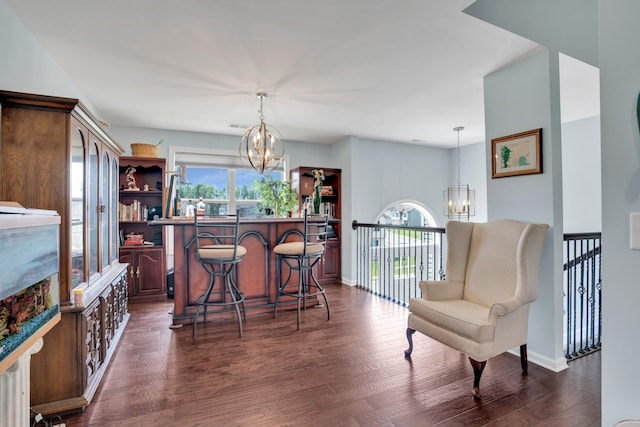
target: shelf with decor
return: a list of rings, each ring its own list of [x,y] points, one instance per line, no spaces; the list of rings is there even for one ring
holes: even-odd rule
[[[147,222],[163,217],[165,159],[152,157],[129,157],[121,156],[120,160],[119,173],[119,197],[118,218],[120,253],[120,261],[128,264],[128,295],[130,302],[137,302],[166,299],[165,252],[165,228],[151,227]]]
[[[341,226],[341,169],[305,166],[300,166],[290,170],[290,177],[291,187],[298,193],[298,205],[294,212],[301,212],[306,200],[312,202],[315,182],[314,171],[322,171],[323,178],[320,192],[321,196],[320,213],[329,214],[329,239],[324,257],[319,264],[317,275],[320,283],[339,283],[341,278],[340,246]]]

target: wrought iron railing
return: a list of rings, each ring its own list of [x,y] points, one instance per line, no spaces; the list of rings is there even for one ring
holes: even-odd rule
[[[443,253],[443,240],[444,228],[420,227],[360,223],[353,221],[352,228],[357,231],[357,286],[379,296],[407,307],[410,299],[420,295],[418,284],[421,280],[441,280],[444,274]]]
[[[420,295],[419,282],[423,280],[440,280],[444,279],[445,249],[444,228],[420,227],[359,223],[353,220],[352,227],[356,231],[357,251],[356,267],[357,271],[357,286],[376,295],[404,306],[408,305],[410,299]],[[601,268],[601,233],[582,233],[564,235],[564,340],[565,356],[569,361],[601,349],[601,311],[602,291]]]
[[[601,251],[601,233],[564,234],[564,334],[565,356],[569,361],[601,349],[602,327],[601,307],[602,297]]]

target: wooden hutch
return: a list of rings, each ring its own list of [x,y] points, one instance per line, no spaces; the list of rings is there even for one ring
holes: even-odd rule
[[[118,158],[125,150],[108,135],[101,123],[76,99],[4,91],[0,91],[1,121],[1,146],[0,199],[18,202],[25,207],[57,211],[60,216],[60,261],[59,276],[61,321],[45,336],[43,350],[33,356],[31,366],[31,406],[37,412],[48,414],[83,408],[89,404],[109,363],[128,320],[126,265],[119,262],[117,217],[118,197]]]

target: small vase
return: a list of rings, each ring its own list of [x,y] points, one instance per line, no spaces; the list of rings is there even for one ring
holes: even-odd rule
[[[319,215],[320,214],[321,196],[319,191],[315,191],[314,193],[313,202],[313,211],[315,215]]]

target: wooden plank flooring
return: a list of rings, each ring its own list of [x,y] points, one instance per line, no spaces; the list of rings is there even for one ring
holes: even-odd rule
[[[62,417],[68,426],[452,426],[600,426],[600,352],[572,362],[568,371],[554,373],[530,363],[528,377],[521,377],[519,358],[508,353],[489,360],[481,382],[482,402],[476,402],[471,398],[472,370],[466,357],[418,333],[414,335],[414,350],[411,362],[404,359],[407,309],[349,286],[329,286],[327,290],[331,309],[331,320],[327,321],[325,308],[312,308],[303,313],[300,332],[296,330],[295,311],[280,312],[275,320],[270,315],[250,316],[244,326],[244,338],[238,338],[236,321],[211,321],[205,325],[199,324],[197,339],[192,341],[191,327],[169,330],[171,302],[130,304],[131,318],[119,347],[91,405],[82,413]]]

